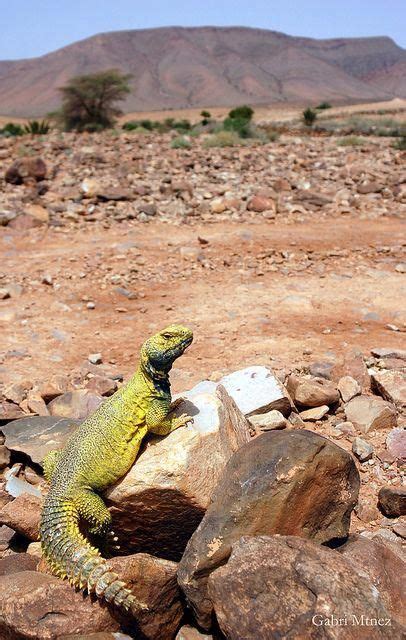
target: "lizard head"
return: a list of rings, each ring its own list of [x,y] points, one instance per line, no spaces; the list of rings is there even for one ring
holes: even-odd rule
[[[193,332],[189,329],[181,325],[170,325],[147,340],[142,347],[141,352],[141,358],[143,362],[152,365],[153,369],[157,371],[169,371],[174,361],[183,354],[185,350],[193,341]]]

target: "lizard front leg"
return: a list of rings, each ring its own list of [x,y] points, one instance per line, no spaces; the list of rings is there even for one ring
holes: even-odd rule
[[[193,418],[185,414],[175,417],[170,415],[173,409],[171,406],[170,396],[168,399],[164,398],[154,399],[151,404],[146,415],[146,424],[148,431],[157,435],[167,435],[179,427],[184,426],[189,422],[193,422]]]

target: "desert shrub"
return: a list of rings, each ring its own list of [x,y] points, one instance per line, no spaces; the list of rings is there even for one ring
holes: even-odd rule
[[[63,98],[60,118],[66,130],[93,131],[112,127],[121,112],[116,106],[118,102],[122,101],[130,91],[129,83],[130,75],[123,74],[116,70],[108,70],[97,73],[73,77],[65,86],[60,89]]]
[[[392,147],[398,150],[406,151],[406,135],[402,135],[399,140],[396,140]]]
[[[179,137],[174,138],[171,143],[171,148],[176,149],[186,149],[191,147],[192,146],[190,140],[189,140],[183,136],[179,136]]]
[[[313,125],[315,122],[317,118],[317,114],[314,110],[309,107],[303,111],[302,116],[304,124],[309,127]]]
[[[223,130],[211,135],[204,141],[204,147],[208,148],[217,147],[231,147],[236,145],[240,143],[240,138],[238,134],[234,131],[229,131]]]
[[[261,131],[265,132],[265,133],[267,137],[268,141],[273,142],[277,140],[280,136],[279,132],[275,129],[274,125],[270,124],[262,124],[257,128]]]
[[[364,138],[352,135],[349,135],[342,138],[337,141],[337,145],[340,146],[346,147],[347,146],[360,146],[365,144],[366,142]]]
[[[0,130],[0,134],[6,137],[15,137],[20,136],[24,134],[24,130],[22,126],[18,124],[12,123],[14,122],[9,122],[1,129]]]
[[[210,112],[206,110],[202,110],[200,114],[200,115],[202,118],[201,124],[204,126],[208,125],[211,119],[211,114]]]
[[[325,102],[321,102],[316,108],[318,110],[324,110],[332,108],[332,106],[329,102],[323,101]]]
[[[223,127],[225,131],[236,132],[240,138],[246,138],[251,137],[251,122],[254,112],[252,108],[246,105],[243,105],[230,111],[223,123]]]
[[[24,133],[35,135],[44,135],[50,132],[51,127],[49,123],[45,120],[40,121],[34,120],[30,120],[24,127]]]
[[[244,105],[236,108],[235,108],[229,112],[228,117],[232,119],[241,119],[249,121],[253,119],[252,118],[254,114],[254,110],[250,107],[246,105]]]

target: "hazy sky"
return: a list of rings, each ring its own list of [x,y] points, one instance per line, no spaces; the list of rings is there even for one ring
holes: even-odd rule
[[[13,59],[40,55],[100,32],[124,29],[133,29],[172,25],[188,26],[197,25],[233,25],[252,26],[280,31],[293,35],[323,38],[343,36],[347,37],[385,35],[392,37],[399,45],[406,47],[406,0],[193,0],[0,0],[1,31],[0,42],[0,59]]]

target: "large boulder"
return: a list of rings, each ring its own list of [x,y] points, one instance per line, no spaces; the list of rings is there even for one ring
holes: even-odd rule
[[[25,571],[0,577],[0,637],[6,640],[54,640],[62,635],[85,633],[100,631],[115,631],[119,629],[119,624],[111,615],[107,607],[102,607],[98,601],[86,596],[72,588],[69,583],[53,576],[31,571]]]
[[[6,439],[5,441],[8,449],[23,453],[29,457],[35,464],[41,464],[46,454],[53,449],[59,449],[63,447],[70,436],[81,422],[76,420],[47,416],[30,416],[6,424],[2,429]]]
[[[209,628],[212,610],[212,604],[207,594],[207,579],[211,572],[224,563],[230,555],[232,546],[242,535],[267,535],[276,533],[311,538],[320,543],[348,536],[351,511],[357,502],[360,481],[353,458],[344,450],[325,438],[306,430],[294,431],[274,431],[263,434],[240,449],[228,463],[213,496],[212,502],[200,525],[190,540],[180,564],[178,575],[180,584],[202,628]]]
[[[0,576],[4,576],[22,572],[25,571],[36,571],[39,559],[27,553],[20,553],[15,553],[6,556],[0,559]]]
[[[378,496],[378,504],[382,511],[389,517],[396,517],[406,515],[406,487],[404,486],[400,487],[386,486],[380,489]]]
[[[277,640],[282,638],[318,640],[345,640],[396,639],[401,637],[401,629],[388,612],[375,586],[366,578],[361,576],[342,555],[333,550],[325,548],[311,541],[289,536],[257,537],[243,537],[233,545],[232,554],[226,565],[217,569],[209,578],[209,592],[220,628],[228,640],[256,640],[260,637]]]
[[[396,553],[393,548],[387,545],[382,538],[377,537],[371,540],[363,536],[351,536],[347,542],[337,549],[355,569],[361,575],[368,578],[377,589],[384,604],[389,613],[400,620],[406,608],[406,593],[404,587],[404,578],[406,570],[405,559],[401,557],[402,551]]]
[[[188,540],[198,525],[209,504],[211,496],[222,472],[231,455],[249,440],[249,424],[221,385],[213,392],[203,392],[199,387],[185,394],[186,398],[177,409],[178,413],[187,413],[194,417],[194,423],[178,429],[164,438],[153,438],[141,454],[128,474],[105,493],[111,508],[114,529],[119,538],[119,544],[125,552],[142,551],[177,561],[181,556]]]

